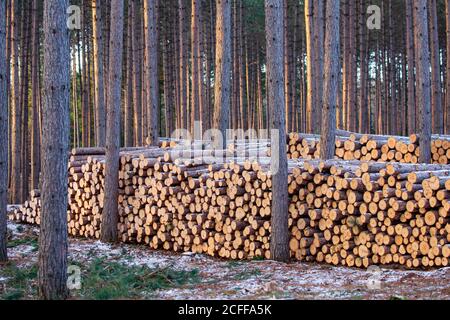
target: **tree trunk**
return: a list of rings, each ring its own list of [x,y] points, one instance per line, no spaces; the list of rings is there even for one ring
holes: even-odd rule
[[[99,9],[102,5],[103,0],[92,0],[92,20],[93,38],[94,62],[95,104],[96,128],[96,145],[101,147],[105,146],[106,132],[106,117],[104,97],[103,58],[103,39],[101,27],[102,23],[101,10]]]
[[[159,34],[157,24],[157,8],[156,4],[157,0],[144,0],[144,16],[145,38],[145,60],[147,101],[148,127],[148,136],[150,145],[158,145],[159,141],[159,131],[158,127],[159,119],[159,88],[158,65],[158,42]]]
[[[412,4],[411,0],[405,0],[406,20],[406,36],[407,58],[407,96],[407,119],[408,117],[407,125],[408,129],[407,133],[411,134],[416,132],[416,106],[415,99],[416,101],[415,92],[415,75],[414,70],[415,66],[414,47],[413,22],[413,13]]]
[[[8,169],[8,105],[7,82],[7,66],[8,62],[6,55],[6,43],[7,39],[6,34],[6,0],[0,0],[0,262],[4,262],[8,260],[7,253],[7,209]]]
[[[333,159],[335,154],[336,119],[336,106],[339,75],[339,63],[336,62],[339,60],[340,36],[339,30],[340,28],[339,20],[340,16],[340,2],[333,0],[326,0],[326,24],[325,47],[325,54],[324,75],[323,79],[324,83],[324,99],[322,119],[320,157],[324,160]]]
[[[366,27],[366,19],[364,2],[360,0],[359,24],[359,28],[360,50],[360,77],[359,112],[359,132],[364,133],[369,133],[370,125],[370,109],[367,102],[367,89],[368,67],[368,45]]]
[[[18,9],[17,0],[11,0],[11,79],[10,83],[11,87],[11,150],[11,156],[12,160],[11,167],[11,187],[10,185],[11,203],[18,204],[22,202],[21,195],[21,170],[22,164],[21,149],[21,120],[19,79],[19,56],[18,52],[19,38],[18,32],[19,26],[17,16]]]
[[[124,102],[124,118],[123,122],[124,126],[124,147],[130,147],[135,145],[133,138],[133,133],[135,133],[134,137],[138,137],[139,131],[138,127],[136,124],[139,118],[133,113],[133,64],[132,41],[132,17],[131,2],[128,2],[127,29],[127,46],[126,55],[127,53],[126,62],[126,84]],[[133,121],[135,123],[133,126]]]
[[[66,25],[66,12],[68,5],[68,0],[59,0],[57,1],[45,1],[44,6],[44,46],[43,123],[42,148],[42,167],[41,220],[39,242],[39,273],[38,277],[40,297],[44,299],[63,299],[67,297],[67,252],[68,248],[67,231],[67,212],[68,198],[67,194],[69,134],[70,58],[70,52],[69,31]]]
[[[181,118],[181,128],[188,129],[188,104],[187,79],[188,59],[187,27],[186,16],[186,11],[187,9],[185,0],[178,0],[179,26],[179,76],[180,98],[180,107],[181,111],[179,115]]]
[[[140,17],[139,0],[132,0],[131,9],[132,7],[132,38],[133,82],[133,104],[136,118],[135,125],[137,130],[136,137],[136,143],[138,146],[142,146],[144,141],[143,126],[146,126],[145,121],[143,121],[143,116],[146,110],[143,110],[142,97],[142,73],[141,66],[143,62],[143,57],[140,45],[141,32]]]
[[[222,141],[218,140],[215,141],[217,148],[226,148],[226,132],[229,127],[229,117],[231,97],[231,4],[231,0],[217,0],[216,13],[216,58],[214,94],[214,128],[220,130],[222,137]]]
[[[273,174],[272,181],[272,210],[271,225],[272,229],[270,247],[271,258],[277,261],[289,261],[289,255],[288,205],[288,194],[287,190],[288,184],[287,177],[288,171],[287,166],[286,143],[284,99],[283,48],[283,3],[277,0],[265,0],[266,23],[267,59],[268,95],[268,101],[271,111],[271,125],[272,129],[271,142],[272,149],[271,164],[271,170]]]
[[[445,125],[446,130],[445,134],[450,134],[450,1],[445,1],[446,17],[446,53],[447,57],[446,70],[446,97],[447,95],[445,108],[446,116],[446,127]]]
[[[430,58],[428,37],[427,8],[427,0],[414,0],[414,27],[415,41],[416,57],[417,79],[417,87],[418,103],[420,110],[420,121],[419,134],[420,154],[419,161],[422,163],[431,163],[431,96],[430,63]]]
[[[313,107],[313,122],[312,124],[314,133],[320,133],[320,128],[322,111],[323,93],[323,63],[324,27],[324,0],[314,0],[314,44],[315,48],[314,61],[313,69],[314,71],[313,75],[315,83],[315,104]]]
[[[38,85],[39,79],[39,22],[38,5],[37,0],[33,0],[32,10],[33,14],[32,22],[33,26],[32,43],[32,73],[31,77],[32,85],[32,120],[31,143],[31,189],[34,190],[39,188],[40,160],[40,141],[39,118],[39,107],[38,103],[39,99],[39,89]]]
[[[443,134],[443,121],[441,83],[440,60],[439,40],[438,33],[438,21],[436,4],[436,0],[431,0],[429,3],[429,25],[430,35],[429,33],[430,41],[431,65],[431,77],[432,87],[431,91],[432,105],[432,113],[433,133],[439,134]]]
[[[191,101],[191,130],[193,134],[194,132],[195,122],[201,120],[201,95],[199,83],[200,83],[200,74],[199,65],[198,61],[200,60],[199,53],[199,22],[200,0],[192,0],[191,19],[191,65],[192,80],[191,93],[192,94]],[[202,131],[201,126],[200,124],[200,131]]]
[[[123,0],[117,0],[111,2],[111,27],[109,53],[109,72],[107,114],[105,177],[105,197],[101,228],[101,240],[104,242],[116,242],[118,238],[118,202],[119,168],[120,121],[120,112],[122,68],[118,67],[122,65],[123,35],[123,23],[124,5]]]
[[[314,76],[314,61],[316,60],[315,55],[316,55],[314,43],[314,15],[313,0],[305,0],[305,13],[306,35],[307,57],[307,72],[307,78],[306,82],[307,86],[306,107],[306,131],[311,134],[314,130],[313,126],[314,116],[314,109],[317,105],[316,96],[316,82]]]

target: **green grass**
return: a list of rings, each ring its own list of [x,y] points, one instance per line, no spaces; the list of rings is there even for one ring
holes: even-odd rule
[[[35,288],[33,285],[37,278],[37,266],[35,265],[29,266],[25,268],[20,268],[16,265],[11,262],[2,266],[0,270],[0,277],[7,279],[2,287],[2,291],[0,291],[0,299],[5,300],[15,300],[24,298],[30,295],[35,294]]]
[[[261,275],[261,271],[257,269],[253,269],[255,270],[246,270],[236,274],[233,277],[234,280],[246,280],[251,278],[256,277]]]
[[[26,237],[15,239],[8,241],[7,246],[9,248],[13,248],[22,245],[29,245],[33,247],[33,251],[36,251],[38,248],[38,237],[36,236],[26,236]]]
[[[159,289],[166,289],[178,287],[199,282],[198,270],[184,271],[180,271],[170,268],[156,269],[152,269],[146,266],[128,266],[115,262],[106,261],[105,259],[97,258],[91,263],[87,269],[82,271],[82,289],[77,292],[73,292],[74,296],[86,299],[98,299],[102,300],[113,299],[129,299],[144,298],[149,296],[155,291]]]
[[[113,299],[134,299],[151,298],[155,291],[159,289],[167,289],[180,287],[197,283],[200,281],[197,269],[187,271],[183,270],[176,270],[172,268],[160,268],[152,269],[146,266],[128,266],[115,262],[108,261],[103,258],[98,258],[86,265],[79,263],[68,262],[80,266],[82,274],[81,277],[81,289],[71,291],[71,296],[76,299],[98,299],[102,300]],[[0,285],[0,300],[14,300],[30,298],[37,298],[36,284],[37,280],[37,265],[33,265],[28,267],[18,267],[14,262],[10,262],[0,267],[0,278],[7,278]]]

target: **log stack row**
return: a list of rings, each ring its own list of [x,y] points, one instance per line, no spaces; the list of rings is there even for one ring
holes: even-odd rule
[[[410,137],[392,136],[371,135],[352,133],[344,131],[338,131],[338,135],[335,143],[336,147],[335,156],[337,159],[352,160],[390,162],[411,163],[418,163],[419,154],[419,143],[417,135],[411,135]],[[293,159],[318,159],[320,154],[320,136],[308,134],[291,133],[288,138],[287,145],[288,158]],[[432,154],[433,162],[439,164],[450,164],[450,136],[433,136],[432,145]]]
[[[291,250],[299,260],[325,262],[330,264],[363,267],[381,264],[392,264],[403,265],[410,268],[420,267],[447,266],[450,252],[450,226],[449,222],[450,200],[450,166],[432,165],[418,165],[394,163],[390,164],[384,163],[333,160],[325,162],[312,161],[295,170],[290,178],[289,191],[291,195],[290,213],[291,219]]]
[[[403,265],[410,268],[448,266],[450,227],[448,215],[450,208],[450,166],[334,160],[324,162],[316,160],[289,160],[289,219],[291,256],[298,260],[361,267],[366,267],[373,264],[390,264]],[[174,152],[173,148],[122,149],[119,177],[119,232],[121,242],[146,244],[152,248],[181,252],[188,251],[232,259],[269,258],[272,187],[269,159],[251,145],[243,156],[230,151],[191,151],[187,153]],[[69,168],[69,197],[68,220],[70,235],[99,238],[104,195],[104,155],[102,149],[77,149],[72,152]],[[30,200],[10,215],[10,219],[39,224],[39,199],[37,191]]]

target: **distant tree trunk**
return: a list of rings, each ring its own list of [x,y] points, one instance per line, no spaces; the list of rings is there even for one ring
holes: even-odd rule
[[[313,67],[314,72],[313,76],[316,84],[314,93],[316,97],[315,100],[315,104],[313,107],[313,123],[312,123],[315,133],[320,133],[320,128],[322,111],[323,93],[323,63],[324,59],[323,57],[324,35],[324,0],[314,0],[314,44],[315,48],[314,63]]]
[[[90,140],[89,105],[89,95],[88,72],[88,55],[87,44],[88,40],[86,34],[87,27],[86,10],[84,4],[86,0],[82,0],[81,25],[82,29],[81,30],[81,62],[79,66],[81,67],[81,77],[83,84],[80,88],[81,88],[81,103],[82,107],[81,110],[81,114],[82,122],[81,120],[82,132],[82,143],[83,147],[90,147]]]
[[[315,55],[316,55],[314,43],[314,15],[313,0],[305,0],[305,19],[306,31],[307,63],[307,78],[306,82],[307,86],[306,107],[306,131],[310,133],[314,131],[313,126],[314,116],[314,109],[317,105],[316,97],[316,82],[314,76],[314,61],[316,60]]]
[[[352,131],[357,131],[357,103],[356,98],[357,76],[356,43],[357,38],[356,29],[356,0],[349,0],[349,6],[348,11],[349,15],[348,20],[348,50],[349,52],[347,74],[348,85],[347,100],[346,102],[348,106],[347,109],[347,119],[348,129]]]
[[[105,146],[106,132],[106,117],[104,96],[103,69],[103,39],[101,27],[102,23],[101,11],[99,8],[103,5],[103,0],[92,0],[92,19],[93,39],[94,61],[95,102],[96,136],[96,142],[97,146]]]
[[[412,4],[411,0],[405,0],[406,20],[406,36],[407,58],[407,113],[407,125],[408,129],[407,133],[411,134],[416,132],[416,106],[415,99],[416,101],[415,92],[415,75],[414,70],[415,66],[414,47],[413,22],[413,13]]]
[[[137,138],[138,132],[138,128],[137,124],[133,125],[133,121],[137,121],[138,117],[134,117],[133,108],[133,64],[132,41],[132,18],[131,2],[128,2],[127,29],[127,39],[126,52],[127,56],[126,59],[126,78],[124,104],[124,118],[123,122],[124,126],[124,147],[130,147],[134,145],[133,133],[134,131]]]
[[[66,12],[68,5],[68,0],[44,1],[44,59],[43,110],[42,167],[41,220],[39,242],[39,273],[38,277],[40,297],[44,299],[64,299],[68,296],[67,285],[67,252],[68,248],[67,235],[67,212],[68,198],[67,194],[69,134],[70,59],[70,50],[69,31],[66,25]]]
[[[29,99],[29,72],[31,45],[31,38],[30,36],[32,24],[27,22],[31,20],[31,10],[30,2],[23,4],[22,11],[26,12],[22,16],[21,22],[22,24],[22,29],[21,58],[20,67],[21,71],[20,92],[21,95],[20,102],[22,112],[21,117],[22,118],[21,139],[22,166],[21,171],[21,202],[25,201],[29,192],[29,175],[30,169],[29,165],[31,158],[29,155],[29,109],[28,105]]]
[[[191,98],[191,130],[193,134],[195,122],[201,120],[201,93],[199,84],[200,82],[200,74],[199,65],[198,61],[202,58],[199,55],[200,40],[199,39],[199,22],[200,0],[192,0],[191,21],[191,51],[192,55],[191,60],[192,85],[191,90],[192,97]]]
[[[120,134],[120,119],[122,68],[118,67],[122,65],[123,35],[123,25],[124,5],[123,0],[116,0],[111,2],[111,27],[109,53],[109,75],[108,90],[107,117],[105,175],[105,197],[101,228],[101,240],[104,242],[116,242],[118,238],[118,196],[119,174],[119,156]]]
[[[78,102],[78,79],[77,66],[78,68],[76,49],[77,51],[77,47],[74,43],[72,50],[72,96],[73,104],[72,102],[73,116],[73,144],[75,148],[79,147],[80,143],[79,138],[79,125]]]
[[[445,1],[446,19],[446,53],[447,57],[446,62],[446,95],[447,95],[445,108],[446,118],[446,124],[445,128],[446,130],[445,134],[450,134],[450,1]]]
[[[335,152],[336,118],[336,105],[338,88],[339,74],[339,65],[340,35],[339,30],[340,26],[339,22],[340,14],[340,2],[333,0],[326,0],[326,24],[325,47],[325,60],[323,77],[324,85],[324,99],[322,119],[320,154],[321,159],[325,160],[334,158]]]
[[[367,102],[367,89],[368,67],[368,48],[366,20],[364,1],[360,0],[359,24],[360,54],[360,80],[359,103],[359,132],[364,133],[369,133],[370,125],[370,109]]]
[[[159,145],[159,130],[158,126],[159,120],[159,88],[158,65],[158,42],[159,34],[157,24],[157,8],[156,4],[157,0],[144,0],[144,16],[145,38],[145,61],[147,97],[148,129],[148,137],[150,145]]]
[[[292,81],[290,71],[290,64],[291,62],[289,58],[290,46],[291,42],[289,36],[291,31],[289,28],[289,0],[283,0],[283,6],[284,24],[283,28],[284,50],[283,64],[284,66],[284,73],[285,83],[284,81],[285,89],[284,87],[285,95],[285,104],[286,126],[286,130],[287,132],[291,131],[291,127],[289,124],[292,117],[291,100],[291,88],[290,86]]]
[[[17,204],[21,203],[21,179],[22,158],[21,151],[21,127],[22,129],[21,121],[20,98],[19,77],[19,56],[18,52],[19,38],[18,32],[19,26],[17,16],[18,18],[18,9],[17,0],[11,0],[11,79],[10,83],[11,87],[11,125],[11,156],[12,160],[11,165],[11,187],[10,185],[11,202]]]
[[[431,65],[431,77],[432,87],[431,91],[432,103],[432,113],[433,133],[439,134],[443,134],[443,121],[441,85],[440,60],[440,56],[438,31],[438,21],[436,4],[436,0],[431,0],[429,3],[429,25],[430,35],[429,33],[430,41]]]
[[[145,112],[142,107],[142,73],[141,66],[143,62],[143,57],[140,45],[141,32],[140,17],[139,0],[132,0],[131,8],[132,10],[132,38],[133,82],[133,104],[136,118],[135,125],[137,130],[136,137],[136,145],[142,146],[144,141],[143,126],[146,126],[145,121],[143,121],[143,116]]]
[[[420,111],[420,125],[419,130],[420,152],[419,161],[422,163],[431,163],[431,95],[430,64],[430,58],[428,37],[427,8],[427,0],[414,0],[414,26],[416,57],[417,79],[417,92]]]
[[[179,76],[180,98],[180,106],[181,112],[179,116],[181,117],[181,128],[188,129],[188,115],[187,111],[188,107],[188,95],[187,84],[188,80],[187,76],[188,64],[188,54],[187,31],[186,12],[187,8],[185,0],[178,0],[179,27]]]
[[[268,101],[271,111],[271,124],[272,130],[277,131],[278,135],[272,132],[271,138],[272,154],[271,158],[272,184],[273,188],[271,225],[272,227],[270,247],[271,258],[277,261],[289,261],[289,255],[288,205],[288,186],[287,173],[288,175],[286,148],[285,115],[283,60],[283,3],[277,0],[265,0],[265,10],[266,16],[265,24],[267,47],[267,67],[268,87]]]
[[[40,141],[39,118],[39,107],[38,103],[40,94],[38,85],[39,81],[39,22],[38,5],[37,0],[33,0],[32,10],[33,14],[32,22],[33,26],[32,41],[32,73],[31,77],[32,85],[32,120],[31,143],[31,187],[33,190],[39,188],[40,158]]]
[[[230,0],[217,0],[216,13],[216,57],[214,101],[214,128],[220,130],[222,137],[222,145],[218,145],[219,141],[216,140],[216,147],[221,148],[225,148],[226,144],[226,132],[229,127],[229,117],[231,97],[231,5]]]
[[[7,66],[8,62],[6,54],[6,43],[7,39],[6,32],[6,0],[0,0],[0,262],[4,262],[8,260],[7,251],[7,210],[8,170],[8,104],[7,81]]]

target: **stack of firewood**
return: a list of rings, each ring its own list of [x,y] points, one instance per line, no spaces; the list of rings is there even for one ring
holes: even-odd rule
[[[335,141],[336,148],[335,155],[336,159],[370,161],[410,163],[418,163],[419,153],[418,142],[418,137],[414,134],[409,137],[393,136],[370,135],[353,133],[339,130]],[[320,138],[318,135],[291,133],[288,138],[287,145],[288,158],[293,159],[318,159],[320,154]],[[440,164],[450,164],[450,136],[433,136],[432,145],[432,154],[433,162]]]
[[[364,267],[374,264],[394,264],[416,267],[447,266],[449,256],[450,166],[332,160],[324,162],[316,160],[289,160],[289,225],[291,233],[290,247],[292,256],[299,260],[323,262],[331,264]],[[166,146],[162,148],[134,148],[121,150],[119,180],[119,232],[121,241],[129,243],[144,243],[155,249],[163,249],[178,252],[189,251],[233,259],[247,259],[257,257],[269,257],[272,188],[269,158],[265,156],[267,143],[261,149],[254,145],[241,148],[245,155],[237,154],[235,150],[219,151],[177,149]],[[99,238],[104,195],[104,154],[102,149],[77,149],[72,152],[69,167],[69,197],[68,220],[70,235]],[[35,193],[30,201],[10,215],[10,219],[39,224],[39,193]]]
[[[449,199],[450,181],[450,166],[373,163],[334,160],[334,161],[306,163],[303,169],[296,169],[290,179],[289,190],[292,198],[290,208],[292,237],[290,247],[296,258],[301,260],[323,262],[339,265],[366,267],[373,264],[397,264],[413,267],[447,266],[450,252],[450,227],[448,215],[450,207]]]

